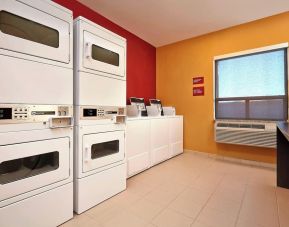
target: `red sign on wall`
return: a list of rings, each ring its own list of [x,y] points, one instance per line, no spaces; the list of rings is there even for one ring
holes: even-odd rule
[[[203,86],[201,87],[194,87],[193,90],[193,96],[204,96],[204,87]]]
[[[194,86],[196,84],[203,84],[204,82],[204,77],[193,77],[193,82]]]

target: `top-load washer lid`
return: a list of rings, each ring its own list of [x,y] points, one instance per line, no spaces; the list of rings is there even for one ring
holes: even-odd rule
[[[155,106],[161,114],[163,116],[164,115],[162,105],[161,100],[157,99],[149,99],[150,104],[151,106]]]
[[[33,57],[40,58],[64,63],[68,64],[70,62],[72,39],[72,33],[71,29],[73,21],[71,13],[62,10],[55,6],[57,4],[44,1],[34,1],[28,0],[24,2],[13,0],[2,0],[0,7],[0,54],[10,55],[22,58],[29,58],[24,56],[27,55]]]
[[[144,98],[140,98],[132,97],[130,98],[130,102],[132,106],[136,106],[137,108],[140,112],[140,116],[147,116],[147,111],[145,103]]]

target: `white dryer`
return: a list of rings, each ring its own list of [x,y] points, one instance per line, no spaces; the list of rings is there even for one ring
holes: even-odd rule
[[[36,227],[40,226],[51,227],[59,225],[73,217],[73,177],[72,172],[73,158],[73,128],[71,114],[72,116],[72,107],[66,106],[30,105],[0,104],[0,192],[0,226],[18,227],[23,226]]]
[[[119,36],[103,28],[84,18],[80,17],[74,21],[74,45],[75,49],[74,86],[75,128],[75,190],[74,209],[76,213],[81,213],[126,189],[125,135],[126,103],[126,40]]]
[[[73,52],[73,21],[72,12],[53,2],[48,0],[37,1],[33,0],[2,0],[0,6],[0,79],[5,82],[0,83],[0,206],[0,226],[45,226],[49,227],[59,225],[73,217],[73,175],[72,171],[73,153],[73,66],[72,58]]]
[[[126,106],[126,40],[116,34],[111,32],[104,28],[82,17],[78,17],[74,23],[74,49],[75,53],[74,58],[75,65],[74,84],[74,104],[78,106],[83,105],[114,106]]]
[[[126,189],[126,172],[125,149],[125,123],[124,108],[92,106],[78,107],[79,114],[76,118],[75,129],[75,178],[74,183],[75,187],[74,202],[74,210],[79,214],[111,197],[116,194]]]

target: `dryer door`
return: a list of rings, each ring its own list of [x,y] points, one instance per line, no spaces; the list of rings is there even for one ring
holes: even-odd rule
[[[91,70],[95,70],[106,73],[111,74],[112,77],[119,78],[125,78],[125,51],[124,47],[120,46],[113,42],[107,40],[89,32],[84,30],[83,37],[83,67]]]
[[[112,132],[99,133],[86,135],[83,136],[83,172],[86,172],[122,161],[125,157],[124,148],[124,131],[116,131]]]
[[[68,178],[70,173],[69,172],[69,138],[59,138],[57,139],[53,139],[29,142],[14,144],[1,145],[0,148],[0,201],[10,198],[14,196],[34,190],[57,182]]]
[[[19,54],[25,54],[61,62],[69,63],[70,59],[70,24],[67,22],[45,12],[23,3],[19,1],[5,0],[1,0],[0,11],[0,48],[14,52],[13,56]]]

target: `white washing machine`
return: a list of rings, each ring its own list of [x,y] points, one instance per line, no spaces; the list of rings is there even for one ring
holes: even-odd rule
[[[75,135],[75,180],[74,209],[76,213],[81,213],[126,189],[125,135],[126,103],[126,40],[119,36],[91,22],[84,18],[80,17],[75,20],[74,27],[75,66],[74,71]]]
[[[57,226],[73,217],[73,121],[73,36],[72,32],[73,26],[72,12],[51,1],[45,0],[40,1],[32,0],[2,0],[0,6],[0,80],[6,82],[0,83],[0,202],[0,226],[18,227],[23,226]]]

